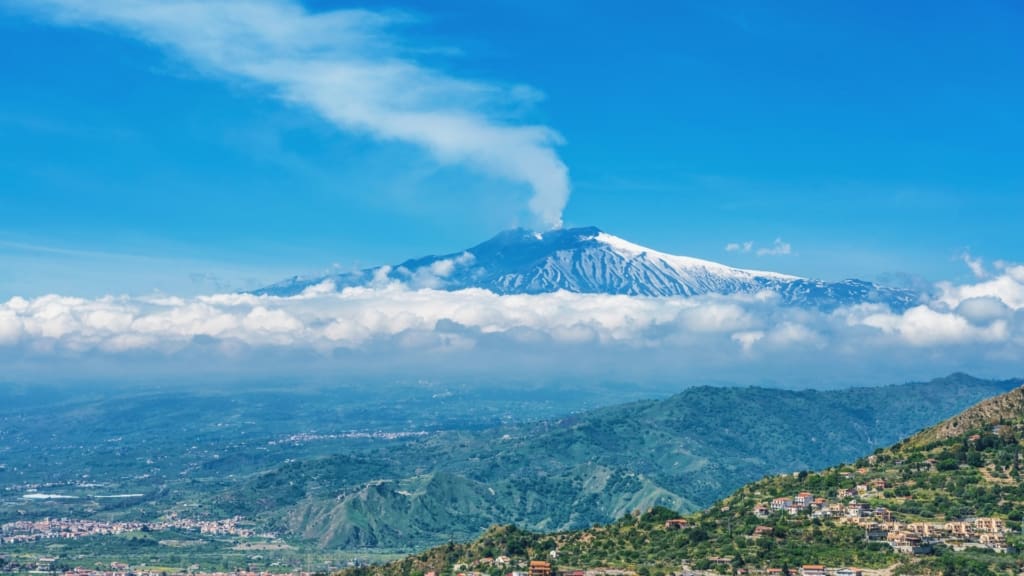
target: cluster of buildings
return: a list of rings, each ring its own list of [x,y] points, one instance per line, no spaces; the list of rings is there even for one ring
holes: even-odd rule
[[[1013,552],[1006,540],[1008,530],[1004,522],[997,518],[982,517],[972,519],[943,522],[923,522],[905,523],[896,521],[880,522],[867,519],[849,519],[845,521],[864,527],[867,540],[884,541],[891,545],[895,551],[908,554],[930,554],[936,544],[942,544],[958,550],[970,547],[986,548],[1001,553]]]
[[[488,576],[489,572],[482,572],[472,569],[495,566],[500,567],[516,567],[513,571],[507,572],[505,576],[636,576],[636,571],[605,567],[601,568],[592,568],[585,570],[562,570],[554,571],[550,561],[534,560],[527,562],[513,562],[508,556],[500,556],[495,558],[485,557],[471,564],[457,564],[453,566],[453,573],[457,576]],[[438,572],[428,572],[423,576],[438,576]],[[557,559],[557,551],[548,555],[553,559]]]
[[[804,565],[800,567],[799,572],[791,569],[790,574],[796,576],[863,576],[862,570],[850,567],[836,568],[830,568],[823,565]],[[742,576],[783,576],[783,568],[768,568],[763,570],[753,569],[742,569],[738,570],[738,574]]]
[[[847,502],[830,501],[824,498],[816,497],[807,493],[803,493],[794,499],[788,498],[777,498],[768,506],[761,504],[755,506],[753,512],[759,518],[765,519],[776,513],[785,513],[792,516],[806,514],[813,518],[825,519],[864,518],[876,518],[886,521],[891,520],[892,514],[887,508],[873,506],[867,503],[854,500]]]
[[[930,554],[936,544],[948,545],[956,549],[971,547],[987,548],[999,552],[1012,552],[1006,541],[1007,529],[1004,522],[997,518],[980,518],[939,523],[906,523],[894,521],[892,512],[884,507],[876,506],[854,499],[846,501],[830,500],[804,491],[795,496],[775,498],[770,503],[760,503],[754,506],[753,512],[756,517],[765,519],[775,514],[801,515],[857,525],[865,528],[866,540],[887,542],[897,552],[909,554]],[[885,489],[885,480],[878,479],[849,489],[838,489],[837,499],[849,499],[873,494]],[[756,538],[770,535],[773,529],[769,526],[757,526],[752,536]]]
[[[122,563],[113,563],[109,569],[93,569],[81,567],[77,567],[72,570],[63,573],[63,576],[314,576],[314,573],[308,572],[278,573],[241,571],[233,572],[202,572],[192,569],[174,574],[174,573],[147,571],[143,569],[131,569]]]
[[[867,512],[875,513],[867,504],[860,503],[855,500],[851,502],[840,502],[858,497],[876,496],[888,486],[883,479],[876,479],[850,488],[841,488],[837,490],[836,500],[830,500],[805,491],[791,497],[778,497],[767,503],[760,503],[754,506],[753,513],[759,518],[766,518],[776,513],[784,513],[794,516],[801,514],[807,514],[815,518],[840,518],[846,516],[860,516]]]
[[[321,434],[313,432],[306,432],[289,435],[279,439],[269,441],[267,445],[282,445],[286,444],[297,445],[312,442],[345,439],[395,440],[427,436],[429,432],[423,431],[351,431],[341,433]]]
[[[208,535],[222,535],[246,538],[257,536],[254,530],[246,526],[243,518],[237,517],[219,520],[199,520],[176,518],[155,522],[113,522],[79,519],[47,519],[32,521],[15,521],[0,525],[0,544],[26,543],[52,539],[74,539],[89,536],[122,534],[140,531],[149,531],[176,530],[195,531]],[[270,534],[260,534],[259,536],[274,537]]]

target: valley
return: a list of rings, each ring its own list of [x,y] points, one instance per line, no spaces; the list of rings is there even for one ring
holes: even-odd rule
[[[492,394],[494,405],[483,402],[471,391],[394,389],[392,399],[372,405],[359,397],[359,389],[327,391],[253,391],[245,394],[130,392],[108,398],[69,398],[44,408],[19,407],[16,396],[2,417],[4,438],[0,521],[7,555],[24,559],[55,554],[64,559],[93,556],[130,565],[180,562],[191,557],[208,570],[223,565],[292,571],[311,563],[341,567],[345,562],[386,560],[442,542],[471,540],[493,525],[513,524],[525,529],[555,532],[612,522],[637,510],[660,509],[694,513],[750,481],[790,470],[810,470],[862,457],[985,398],[1013,389],[1020,381],[988,381],[955,375],[925,383],[830,391],[695,387],[666,398],[584,409],[602,398],[563,391],[518,392],[514,401]]]

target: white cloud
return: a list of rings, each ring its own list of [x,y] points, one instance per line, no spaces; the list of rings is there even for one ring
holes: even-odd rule
[[[936,285],[939,290],[938,301],[952,309],[968,298],[987,297],[996,298],[1012,308],[1017,309],[1024,307],[1024,265],[1005,265],[999,276],[992,277],[975,284],[956,285],[949,282],[941,282]]]
[[[987,327],[977,327],[972,325],[967,318],[954,313],[938,311],[926,306],[917,306],[900,315],[888,313],[875,314],[865,317],[862,321],[863,325],[874,327],[888,334],[896,334],[911,345],[918,346],[928,346],[977,342],[994,342],[1006,339],[1008,335],[1006,324],[1001,322],[995,323]]]
[[[739,243],[734,242],[726,244],[725,250],[729,252],[735,252],[748,253],[753,249],[754,242],[750,241]]]
[[[746,332],[737,332],[731,335],[732,340],[739,343],[744,352],[749,352],[756,343],[760,341],[765,337],[765,333],[762,331],[748,331]]]
[[[277,97],[311,109],[341,129],[423,146],[441,163],[467,165],[496,176],[529,185],[533,192],[528,206],[542,224],[557,228],[570,191],[567,169],[554,150],[562,138],[547,126],[515,124],[503,119],[513,103],[537,100],[537,91],[521,86],[504,87],[457,78],[416,62],[406,44],[388,31],[405,19],[392,13],[350,9],[313,13],[291,0],[23,0],[18,4],[59,24],[113,29],[166,49],[210,74],[243,80],[270,88]]]
[[[985,325],[997,320],[1010,318],[1013,312],[1003,301],[997,298],[989,296],[979,297],[969,298],[960,302],[955,310],[956,314],[966,319],[973,324],[980,325]]]
[[[772,255],[790,255],[792,249],[790,244],[782,241],[781,238],[776,238],[771,247],[758,249],[755,253],[759,256]]]
[[[20,339],[22,328],[22,323],[16,312],[12,310],[0,310],[0,346],[16,343]]]
[[[329,360],[343,354],[346,369],[361,363],[388,369],[402,365],[414,371],[431,364],[454,370],[475,364],[483,370],[513,374],[523,370],[602,371],[624,377],[688,374],[719,378],[786,377],[805,370],[836,378],[835,371],[906,370],[909,364],[933,373],[963,369],[1004,370],[1012,376],[1024,360],[1024,268],[1007,264],[999,275],[974,284],[957,285],[942,283],[934,299],[900,313],[878,304],[845,307],[828,312],[787,307],[771,294],[657,298],[567,293],[501,296],[478,288],[451,292],[392,281],[337,292],[327,283],[290,298],[227,293],[187,298],[106,297],[92,300],[51,295],[31,299],[13,298],[0,304],[0,356],[31,364],[34,375],[57,359],[122,358],[142,353],[169,361],[206,353],[204,365],[232,366],[259,365],[264,358],[297,358],[289,373],[306,369],[309,356]],[[435,272],[450,275],[458,266],[455,262]]]
[[[790,243],[783,242],[781,238],[776,238],[770,247],[764,247],[754,250],[756,245],[754,241],[736,242],[727,243],[724,249],[728,252],[749,253],[753,252],[758,256],[788,255],[792,253],[792,247]]]
[[[409,285],[414,288],[424,288],[439,289],[444,288],[446,279],[452,275],[459,268],[474,263],[475,257],[472,253],[466,252],[454,258],[444,259],[433,262],[430,266],[423,266],[412,272],[403,267],[399,267],[396,271],[400,276],[404,277]],[[385,275],[381,278],[374,279],[377,286],[385,285],[392,281]]]
[[[987,277],[987,273],[985,269],[983,260],[979,257],[972,257],[970,253],[965,251],[961,256],[961,258],[971,271],[974,276],[979,279]]]

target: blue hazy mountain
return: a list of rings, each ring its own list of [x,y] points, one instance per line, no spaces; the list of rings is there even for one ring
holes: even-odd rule
[[[411,259],[396,265],[370,268],[361,271],[314,277],[293,277],[255,291],[259,294],[282,296],[296,295],[311,287],[331,283],[336,290],[399,281],[412,287],[451,290],[481,288],[500,294],[538,294],[559,291],[593,294],[617,294],[654,297],[691,296],[706,294],[752,294],[764,291],[776,292],[786,304],[822,308],[870,302],[887,304],[892,308],[902,310],[918,302],[920,295],[910,290],[881,286],[872,282],[854,279],[829,282],[766,271],[741,269],[702,259],[668,254],[635,244],[594,227],[582,227],[541,233],[520,229],[504,231],[489,240],[460,252]]]

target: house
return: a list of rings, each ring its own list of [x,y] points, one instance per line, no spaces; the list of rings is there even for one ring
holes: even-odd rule
[[[803,565],[801,568],[801,576],[826,576],[826,570],[824,565]]]
[[[755,528],[753,534],[754,538],[769,535],[773,534],[773,528],[769,526],[764,525],[760,525]]]
[[[842,568],[836,571],[835,576],[862,576],[862,571],[856,568]]]
[[[982,518],[977,518],[974,522],[974,528],[977,532],[984,533],[1003,533],[1006,529],[1005,524],[1001,519],[995,518],[984,517]]]
[[[670,530],[678,530],[688,528],[689,524],[687,520],[683,518],[678,518],[674,519],[670,519],[665,522],[665,529]]]
[[[986,533],[979,536],[979,543],[986,547],[994,550],[998,552],[1007,552],[1007,545],[1005,537],[1000,534],[992,534]]]
[[[906,524],[906,530],[913,534],[924,537],[931,537],[937,535],[937,527],[933,527],[931,524],[923,522],[915,522]]]
[[[753,512],[756,517],[762,519],[767,518],[770,514],[770,509],[766,506],[762,504],[759,504],[754,506]]]
[[[971,526],[968,522],[957,521],[945,523],[943,527],[945,532],[951,536],[957,538],[967,538],[971,533]]]
[[[814,497],[812,493],[808,492],[800,492],[794,499],[794,503],[798,506],[805,507],[809,506],[813,501]]]
[[[770,505],[771,506],[771,510],[776,511],[788,510],[793,506],[793,502],[791,499],[783,497],[773,499]]]
[[[865,526],[865,539],[868,541],[879,541],[886,540],[886,539],[890,531],[877,523],[873,523]]]
[[[529,562],[529,576],[551,576],[551,566],[550,562],[534,560]]]
[[[889,545],[896,551],[900,553],[915,555],[929,554],[933,551],[933,547],[931,543],[926,541],[916,534],[912,534],[899,532],[891,532],[888,537]]]
[[[846,498],[850,498],[856,495],[855,489],[841,488],[837,490],[837,497],[841,499]]]
[[[768,568],[766,572],[768,576],[782,576],[783,572],[781,568]]]
[[[846,513],[847,517],[852,518],[859,518],[868,514],[871,509],[869,504],[854,501],[847,504]]]
[[[493,563],[498,566],[504,566],[510,564],[511,560],[508,556],[503,555],[495,558]]]

